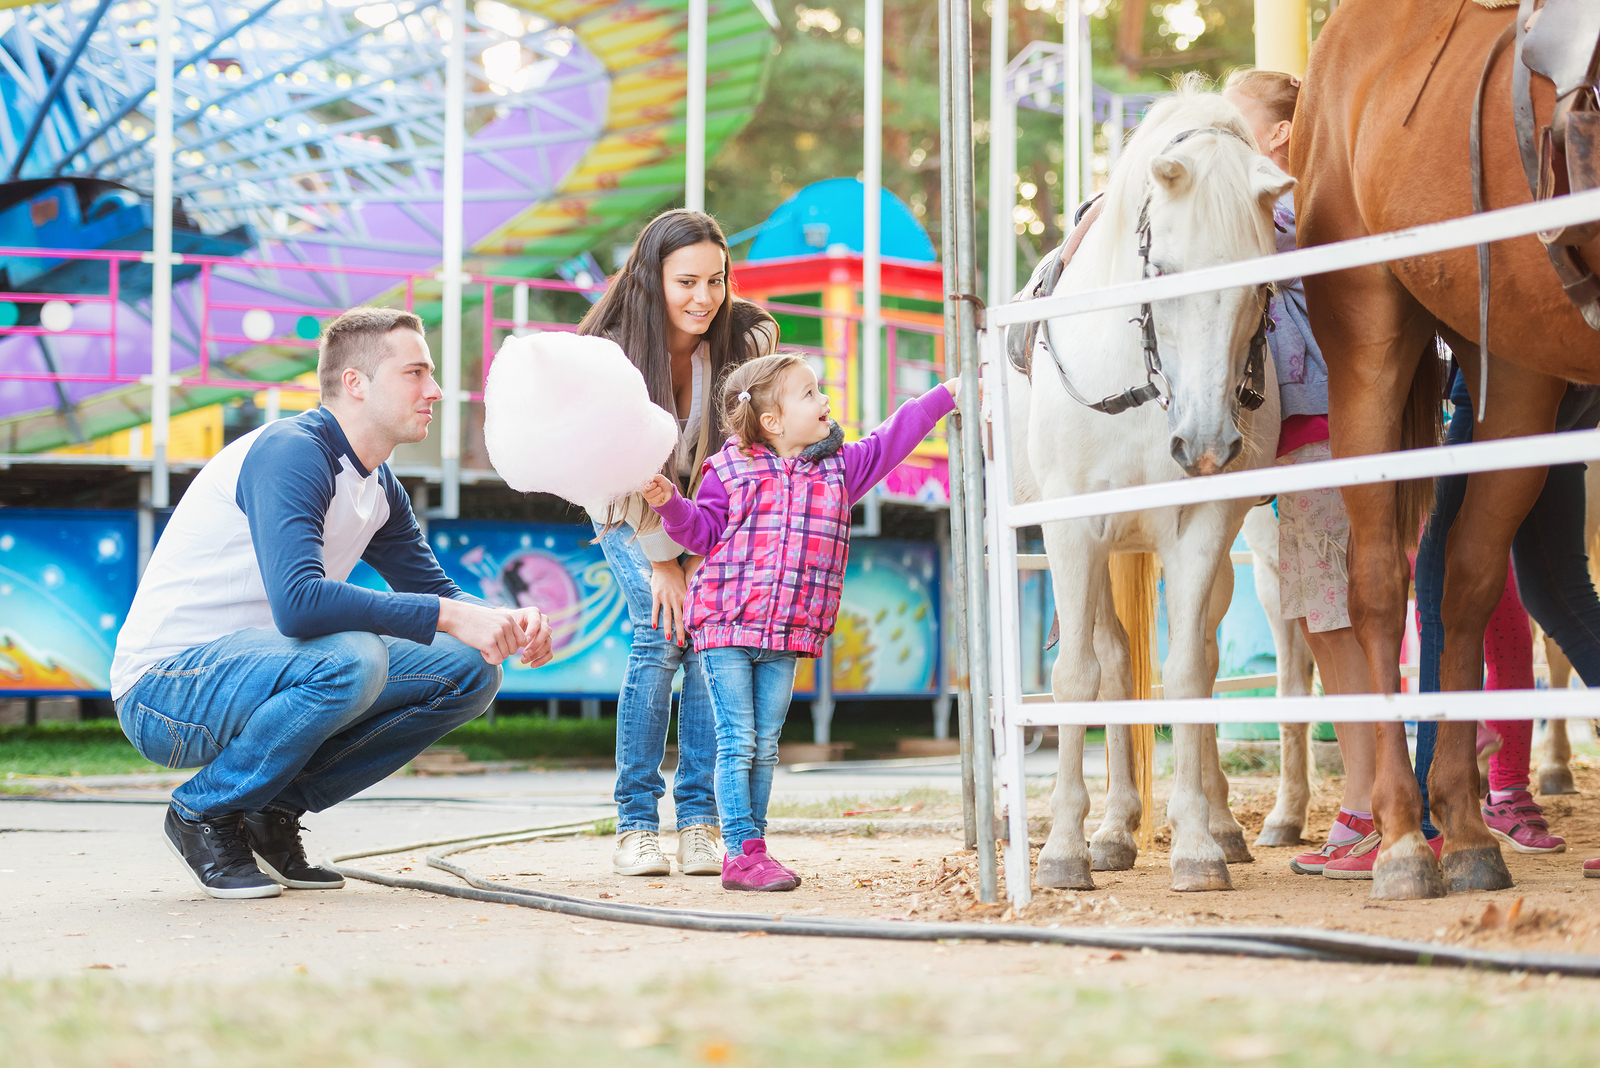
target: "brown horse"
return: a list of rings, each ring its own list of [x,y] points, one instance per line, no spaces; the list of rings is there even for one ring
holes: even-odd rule
[[[1344,0],[1313,48],[1295,120],[1290,166],[1297,178],[1298,237],[1307,247],[1471,214],[1469,127],[1477,85],[1494,43],[1516,14],[1515,9],[1488,10],[1472,0]],[[1329,364],[1332,453],[1341,458],[1436,443],[1440,411],[1440,364],[1432,344],[1437,333],[1453,348],[1478,401],[1478,269],[1473,248],[1305,278],[1311,325]],[[1492,245],[1487,418],[1475,428],[1476,441],[1550,432],[1567,379],[1600,382],[1600,337],[1567,300],[1542,245],[1532,235]],[[1378,777],[1372,803],[1383,843],[1374,871],[1374,898],[1434,897],[1455,890],[1505,888],[1511,879],[1480,812],[1472,723],[1441,724],[1429,785],[1433,819],[1444,832],[1442,871],[1420,831],[1420,799],[1400,723],[1378,725]],[[1545,468],[1473,475],[1447,547],[1442,689],[1478,689],[1485,623],[1503,591],[1511,538],[1542,488]],[[1382,484],[1343,489],[1351,520],[1348,554],[1351,619],[1368,661],[1375,692],[1396,692],[1409,576],[1406,551],[1416,537],[1431,486]],[[1514,131],[1510,91],[1512,51],[1506,48],[1489,71],[1482,117],[1486,206],[1499,209],[1531,200]],[[1537,120],[1548,122],[1556,96],[1549,81],[1532,79]],[[1597,249],[1584,249],[1590,263],[1600,263]]]

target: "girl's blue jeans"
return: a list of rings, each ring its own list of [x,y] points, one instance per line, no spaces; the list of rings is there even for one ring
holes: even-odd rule
[[[1513,539],[1512,553],[1519,595],[1530,615],[1559,645],[1587,687],[1600,686],[1600,601],[1590,579],[1584,535],[1586,499],[1583,463],[1550,466],[1543,489]],[[1468,476],[1458,475],[1435,480],[1435,506],[1418,548],[1415,579],[1420,641],[1419,691],[1438,692],[1444,629],[1441,611],[1447,537],[1463,503]],[[1430,837],[1437,833],[1429,818],[1427,781],[1437,737],[1437,723],[1418,723],[1415,770],[1422,796],[1424,833]],[[1558,416],[1557,430],[1586,429],[1595,426],[1595,393],[1570,389]],[[1471,442],[1473,437],[1473,411],[1459,373],[1451,397],[1456,406],[1447,431],[1447,444]]]
[[[679,757],[673,784],[677,828],[719,824],[714,787],[717,733],[698,652],[678,646],[670,635],[651,625],[651,564],[634,541],[634,528],[623,524],[599,540],[601,548],[626,600],[632,629],[630,650],[617,706],[615,800],[618,806],[617,833],[660,829],[658,803],[666,788],[661,771],[672,708],[672,683],[680,666],[685,671],[678,712]]]
[[[724,841],[729,855],[738,856],[746,839],[763,838],[780,734],[792,699],[797,657],[795,653],[744,647],[721,647],[700,651],[715,714],[717,743],[716,798]]]
[[[501,669],[452,636],[438,633],[430,645],[364,632],[343,632],[310,639],[290,639],[270,629],[246,629],[171,656],[146,672],[116,703],[120,725],[136,749],[148,760],[172,768],[202,767],[198,773],[173,791],[172,802],[190,820],[271,809],[294,815],[328,808],[395,772],[426,747],[483,712],[499,690]]]

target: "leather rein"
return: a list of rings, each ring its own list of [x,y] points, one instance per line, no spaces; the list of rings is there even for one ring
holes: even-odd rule
[[[1145,383],[1095,401],[1088,400],[1074,388],[1047,329],[1042,331],[1043,341],[1066,392],[1077,403],[1103,414],[1116,415],[1154,400],[1163,411],[1169,408],[1172,387],[1163,370],[1151,303],[1144,302],[1137,318],[1129,321],[1140,327],[1146,375]],[[1051,253],[1036,285],[1022,300],[1038,299],[1051,293],[1093,222],[1099,217],[1103,193],[1079,208],[1074,229],[1067,242]],[[1274,328],[1264,303],[1260,322],[1252,337],[1244,375],[1235,392],[1239,405],[1247,411],[1256,411],[1264,402],[1267,332]],[[1031,378],[1032,354],[1044,324],[1036,320],[1021,328],[1019,343],[1009,344],[1012,365]],[[1149,215],[1151,195],[1147,193],[1142,203],[1136,229],[1143,278],[1156,277],[1149,259],[1152,246],[1152,227]],[[1238,138],[1235,132],[1219,127],[1198,127],[1178,133],[1162,152],[1166,152],[1199,133],[1225,134]]]

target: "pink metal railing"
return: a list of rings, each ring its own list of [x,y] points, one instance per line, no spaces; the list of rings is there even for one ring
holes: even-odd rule
[[[194,339],[198,359],[192,371],[172,375],[172,384],[255,391],[270,388],[314,392],[316,387],[215,375],[211,366],[219,345],[239,350],[255,346],[314,349],[318,341],[293,334],[256,339],[218,327],[216,313],[237,314],[255,310],[291,317],[327,318],[346,310],[341,306],[262,293],[262,300],[213,299],[213,285],[217,269],[298,272],[304,276],[348,276],[392,282],[388,290],[402,289],[405,309],[414,310],[418,283],[428,286],[437,279],[431,272],[272,261],[239,257],[183,255],[181,264],[199,266],[199,320]],[[141,262],[147,254],[136,251],[12,248],[0,247],[0,257],[101,261],[108,265],[107,292],[59,294],[0,292],[0,301],[32,305],[60,299],[75,307],[106,305],[105,326],[74,325],[57,332],[40,325],[0,327],[0,339],[10,335],[101,337],[107,342],[105,372],[49,372],[16,370],[0,365],[0,380],[127,385],[142,382],[146,376],[119,368],[118,312],[121,265]],[[836,348],[787,344],[784,349],[830,359],[841,374],[821,375],[823,387],[846,400],[840,407],[841,423],[860,426],[860,398],[847,396],[850,382],[858,377],[859,326],[864,316],[770,301],[763,306],[776,313],[814,318],[822,322],[824,338],[831,334],[843,340]],[[581,285],[564,281],[469,274],[466,285],[481,288],[482,355],[479,388],[466,394],[472,401],[482,401],[482,388],[500,341],[513,330],[572,331],[576,324],[531,320],[523,324],[495,313],[496,290],[521,286],[534,290],[585,293],[604,292],[605,284]],[[894,319],[885,316],[883,416],[916,390],[900,388],[902,368],[942,378],[941,346],[935,340],[932,359],[901,358],[899,341],[903,334],[939,337],[941,326]],[[233,278],[228,281],[250,287],[250,281]]]

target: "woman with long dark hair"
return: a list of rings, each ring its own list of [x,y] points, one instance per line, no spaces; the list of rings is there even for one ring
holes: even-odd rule
[[[678,712],[679,755],[673,789],[678,834],[677,861],[680,874],[721,875],[722,851],[714,787],[716,741],[713,715],[698,655],[690,646],[682,624],[686,582],[700,562],[666,534],[654,513],[637,493],[612,505],[604,514],[592,513],[602,550],[627,599],[633,639],[618,703],[616,745],[618,819],[613,868],[620,875],[666,875],[671,863],[660,847],[658,802],[666,789],[661,775],[675,674],[685,671]],[[662,213],[643,228],[625,264],[579,326],[579,333],[605,336],[618,344],[642,373],[652,400],[679,419],[680,441],[662,473],[691,495],[697,486],[703,460],[721,448],[711,403],[716,383],[737,363],[775,348],[777,325],[758,307],[729,297],[729,250],[717,222],[704,213],[681,209]]]

